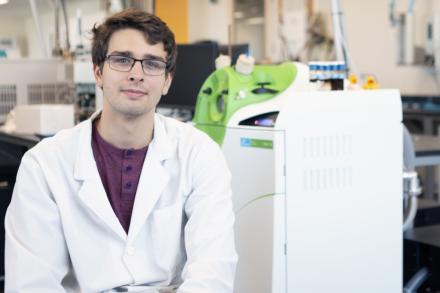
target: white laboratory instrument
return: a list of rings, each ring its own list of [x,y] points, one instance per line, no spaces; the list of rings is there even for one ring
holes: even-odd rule
[[[60,130],[69,128],[74,126],[74,105],[46,104],[42,104],[40,105],[20,105],[15,108],[15,132],[21,134],[35,134],[45,136],[53,135]]]
[[[352,91],[298,91],[298,80],[303,76],[302,67],[295,64],[297,72],[289,86],[278,92],[280,85],[267,67],[256,66],[252,75],[246,77],[227,69],[220,69],[207,80],[201,90],[194,120],[196,126],[210,134],[221,145],[232,173],[232,182],[236,215],[236,242],[239,259],[234,293],[314,293],[318,292],[341,293],[402,293],[402,221],[402,115],[400,93],[396,90]],[[261,99],[270,95],[268,99],[238,108],[247,99]],[[206,118],[209,113],[211,121]]]
[[[233,174],[234,203],[236,210],[236,241],[240,259],[236,282],[236,292],[273,292],[348,292],[402,292],[402,140],[400,96],[397,91],[364,91],[360,92],[295,92],[280,110],[274,129],[251,126],[228,125],[223,145],[223,149]]]

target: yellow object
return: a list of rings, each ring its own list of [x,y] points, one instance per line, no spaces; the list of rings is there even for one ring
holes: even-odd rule
[[[353,85],[358,83],[358,79],[356,75],[354,74],[350,74],[348,78],[351,85],[352,83]]]
[[[362,86],[362,88],[366,90],[377,89],[379,88],[379,85],[376,80],[373,76],[369,75],[369,77],[368,75],[365,82]]]
[[[189,11],[189,7],[188,0],[155,0],[155,15],[161,18],[170,28],[174,32],[176,43],[188,43],[189,37],[188,29],[189,23],[188,18]]]

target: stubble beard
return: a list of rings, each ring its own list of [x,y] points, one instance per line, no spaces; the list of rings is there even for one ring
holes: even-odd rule
[[[112,108],[113,112],[117,113],[127,119],[135,119],[145,115],[150,112],[154,111],[155,105],[150,105],[149,101],[144,101],[139,104],[133,101],[127,101],[120,97],[118,97],[115,99],[108,99],[108,105]],[[146,95],[145,99],[151,98],[147,95]],[[117,99],[120,99],[119,102]]]

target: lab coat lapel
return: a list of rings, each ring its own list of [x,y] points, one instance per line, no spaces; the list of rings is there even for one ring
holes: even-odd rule
[[[79,149],[76,159],[75,165],[74,176],[75,179],[82,182],[78,195],[79,199],[99,218],[114,232],[126,241],[127,236],[124,230],[116,216],[111,206],[104,188],[95,162],[91,145],[91,118],[84,123],[84,124],[80,132],[80,145],[84,147]]]
[[[153,210],[156,203],[160,197],[169,180],[169,175],[164,166],[165,161],[173,155],[173,146],[167,134],[162,120],[156,115],[154,129],[154,137],[149,146],[146,158],[144,162],[136,194],[132,215],[128,237],[128,241],[134,239],[142,228],[146,220]]]

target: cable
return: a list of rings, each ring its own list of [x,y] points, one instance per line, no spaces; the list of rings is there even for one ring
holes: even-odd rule
[[[410,14],[412,14],[413,13],[416,0],[410,0],[408,7],[407,13]]]
[[[403,289],[403,293],[416,293],[425,280],[428,278],[429,272],[427,268],[423,267],[409,280]]]
[[[66,50],[69,51],[70,51],[70,47],[69,32],[69,27],[67,13],[66,9],[66,5],[65,0],[60,0],[61,4],[61,6],[63,13],[65,26],[66,32]]]
[[[395,16],[395,12],[396,4],[397,0],[390,0],[389,3],[389,16],[390,22],[393,27],[397,25],[398,21]]]
[[[47,59],[50,55],[50,52],[47,46],[46,45],[45,39],[42,31],[38,13],[37,6],[35,0],[29,0],[33,17],[37,31],[38,34],[40,39],[40,43],[43,53]]]

